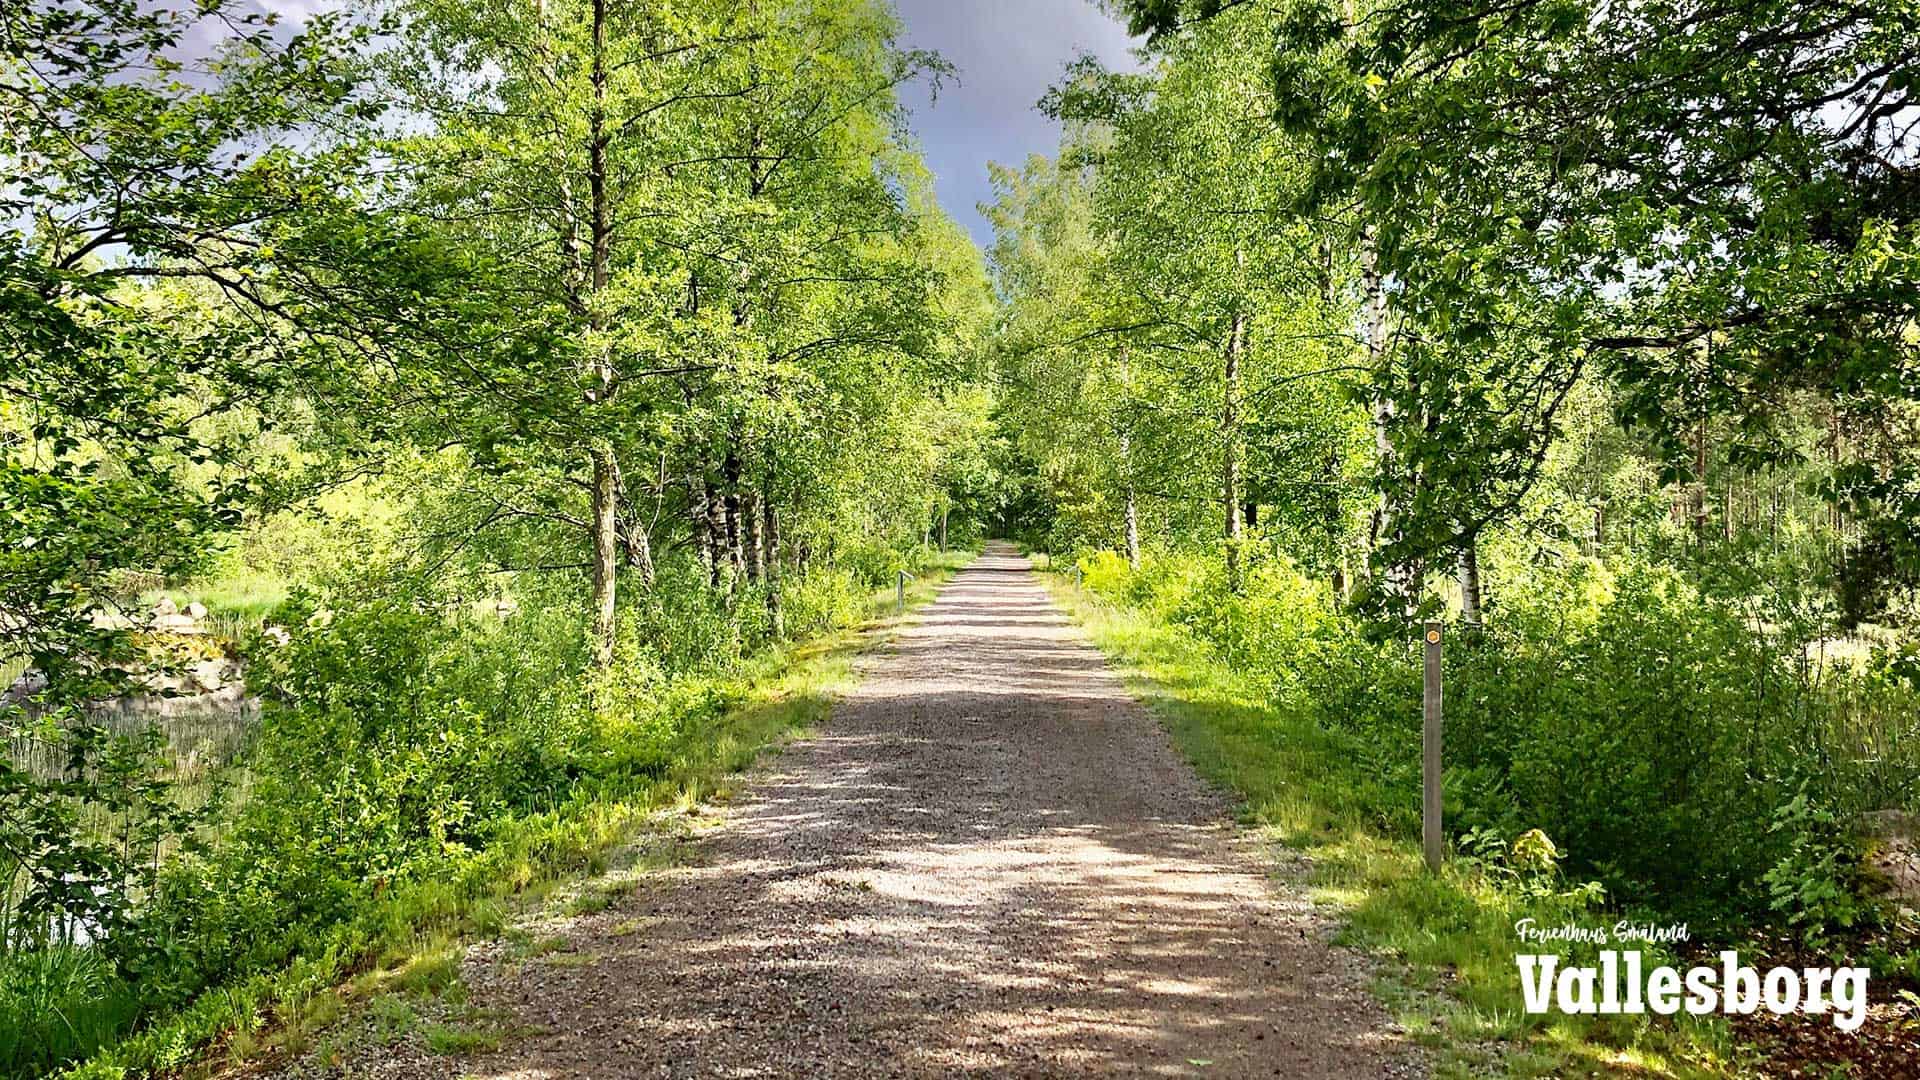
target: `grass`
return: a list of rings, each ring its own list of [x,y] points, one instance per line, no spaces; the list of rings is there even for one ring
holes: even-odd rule
[[[490,1052],[500,1049],[506,1038],[505,1032],[491,1028],[442,1023],[427,1026],[424,1030],[425,1043],[430,1052],[443,1056],[456,1056]]]
[[[594,886],[579,893],[566,906],[566,912],[571,915],[597,914],[610,908],[622,898],[632,892],[638,883],[630,878],[625,880]]]
[[[229,565],[218,572],[199,577],[177,588],[164,591],[182,608],[194,600],[204,604],[210,611],[262,618],[285,601],[290,592],[290,584],[284,576],[270,571]]]
[[[23,1048],[39,1046],[61,1053],[72,1053],[107,1035],[139,1012],[139,1002],[123,992],[94,997],[100,987],[112,985],[107,964],[90,949],[63,946],[24,953],[0,954],[0,1055],[18,1055]],[[95,1007],[68,1015],[61,1004],[83,994],[93,997]]]
[[[394,972],[390,985],[401,993],[414,997],[441,996],[458,983],[461,951],[456,940],[442,936],[429,938],[417,945]]]
[[[371,1020],[376,1040],[384,1046],[396,1042],[419,1024],[418,1012],[413,1004],[403,997],[391,994],[384,994],[370,999],[366,1010]]]
[[[244,1060],[263,1053],[296,1054],[335,1047],[317,1042],[310,1004],[328,994],[339,1004],[328,1023],[358,1007],[395,1012],[392,995],[449,998],[465,993],[457,974],[465,941],[506,934],[506,908],[540,900],[563,884],[604,874],[615,857],[642,837],[668,835],[704,804],[732,797],[742,771],[762,753],[825,719],[836,696],[851,682],[853,657],[889,637],[900,626],[892,587],[870,594],[862,621],[836,632],[762,651],[747,661],[736,678],[741,703],[705,731],[662,776],[635,792],[587,801],[511,823],[453,879],[412,882],[390,890],[370,913],[336,931],[332,945],[285,968],[208,992],[185,1009],[60,1074],[70,1080],[106,1080],[207,1068],[212,1047],[224,1047],[227,1060]],[[909,607],[923,605],[972,554],[964,552],[941,553],[907,588]],[[670,842],[643,845],[634,866],[641,871],[679,858],[686,845]],[[451,1028],[438,1036],[449,1053],[469,1053],[484,1048]],[[613,901],[604,888],[579,892]]]
[[[178,609],[184,611],[189,604],[197,602],[208,608],[203,623],[213,636],[223,641],[238,642],[262,626],[267,616],[286,601],[292,589],[287,578],[269,572],[244,568],[230,568],[176,587],[143,591],[135,600],[138,610],[150,610],[163,596],[171,599]]]
[[[1425,872],[1416,838],[1385,835],[1355,809],[1350,789],[1367,782],[1313,723],[1272,708],[1261,689],[1223,667],[1201,642],[1130,609],[1116,608],[1075,586],[1065,574],[1048,573],[1047,585],[1120,669],[1132,692],[1161,718],[1178,746],[1204,776],[1239,795],[1246,823],[1310,857],[1312,895],[1344,916],[1343,943],[1399,961],[1385,967],[1374,990],[1413,1039],[1433,1050],[1436,1076],[1654,1076],[1684,1078],[1737,1075],[1742,1067],[1726,1025],[1716,1020],[1527,1015],[1521,1007],[1513,923],[1529,915],[1550,926],[1576,911],[1564,901],[1523,898],[1467,866],[1449,865],[1439,876]]]

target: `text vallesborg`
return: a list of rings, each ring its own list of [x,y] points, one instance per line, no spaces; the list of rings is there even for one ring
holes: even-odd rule
[[[1644,969],[1640,951],[1602,950],[1598,966],[1561,965],[1561,956],[1550,954],[1516,955],[1526,1012],[1539,1015],[1552,1009],[1569,1014],[1675,1014],[1684,1009],[1695,1016],[1713,1013],[1750,1014],[1762,1008],[1778,1015],[1796,1011],[1832,1015],[1836,1028],[1850,1032],[1859,1028],[1867,1017],[1867,967],[1803,968],[1775,967],[1763,974],[1739,963],[1736,951],[1720,952],[1720,966],[1696,966],[1683,972],[1667,965]]]

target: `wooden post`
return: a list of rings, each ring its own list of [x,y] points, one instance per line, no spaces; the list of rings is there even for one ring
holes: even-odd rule
[[[905,585],[910,575],[902,569],[898,574],[896,589],[896,598],[897,614],[904,615],[905,607]]]
[[[1073,569],[1074,583],[1077,589],[1082,586],[1083,578],[1083,572],[1081,567],[1076,560]]]
[[[1425,622],[1424,647],[1423,713],[1423,851],[1429,871],[1438,872],[1441,866],[1443,850],[1441,773],[1442,769],[1442,725],[1441,622]]]

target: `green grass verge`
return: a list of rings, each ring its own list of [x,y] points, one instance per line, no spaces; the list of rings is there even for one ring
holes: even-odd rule
[[[833,701],[851,682],[853,658],[890,637],[900,625],[891,588],[870,595],[864,621],[840,631],[761,652],[748,661],[734,679],[742,702],[695,741],[660,779],[622,797],[592,800],[517,821],[451,878],[410,882],[396,887],[366,916],[338,928],[327,948],[285,967],[202,994],[192,1005],[59,1074],[67,1080],[114,1080],[159,1074],[210,1075],[225,1061],[306,1051],[315,1034],[343,1016],[343,999],[384,1000],[383,992],[439,993],[454,985],[461,942],[504,933],[510,906],[543,895],[560,882],[604,872],[612,855],[674,814],[731,794],[741,772],[764,750],[807,730],[827,716]],[[924,605],[973,553],[942,552],[907,588],[909,607]],[[458,1033],[441,1033],[448,1052],[457,1052]]]
[[[1130,690],[1163,720],[1176,744],[1204,776],[1240,796],[1247,824],[1309,856],[1314,899],[1337,908],[1345,923],[1342,942],[1399,961],[1385,967],[1374,990],[1413,1039],[1433,1051],[1436,1077],[1533,1076],[1657,1076],[1683,1078],[1740,1075],[1740,1060],[1725,1024],[1716,1020],[1529,1015],[1522,1010],[1513,923],[1529,915],[1552,926],[1575,911],[1554,900],[1523,897],[1468,867],[1450,866],[1437,876],[1425,872],[1416,838],[1387,836],[1353,810],[1349,790],[1365,782],[1316,724],[1273,708],[1252,681],[1225,669],[1203,644],[1134,610],[1116,607],[1073,584],[1064,572],[1042,574],[1056,599],[1075,616],[1127,680]],[[1612,922],[1589,910],[1582,922]]]

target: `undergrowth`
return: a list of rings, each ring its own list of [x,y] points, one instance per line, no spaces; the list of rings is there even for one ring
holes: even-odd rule
[[[62,1063],[71,1080],[154,1075],[198,1068],[220,1058],[303,1052],[352,1000],[389,991],[441,993],[455,975],[459,941],[504,933],[509,910],[564,880],[603,872],[611,855],[666,816],[727,795],[734,776],[764,748],[822,719],[856,652],[890,625],[891,589],[839,599],[862,581],[848,576],[793,589],[788,625],[806,639],[743,650],[736,637],[685,661],[629,649],[606,680],[543,680],[530,659],[568,655],[560,630],[527,620],[490,630],[409,601],[384,606],[374,592],[342,607],[297,594],[275,616],[302,629],[254,675],[267,702],[261,733],[246,755],[250,795],[194,847],[171,858],[117,916],[126,924],[92,945],[48,944],[9,956],[0,1014],[0,1075],[37,1076]],[[438,1052],[456,1053],[492,1042],[488,1030],[442,1026],[429,1034]],[[929,559],[909,595],[923,602],[966,556],[952,552]],[[696,623],[689,614],[639,611],[627,617]]]

